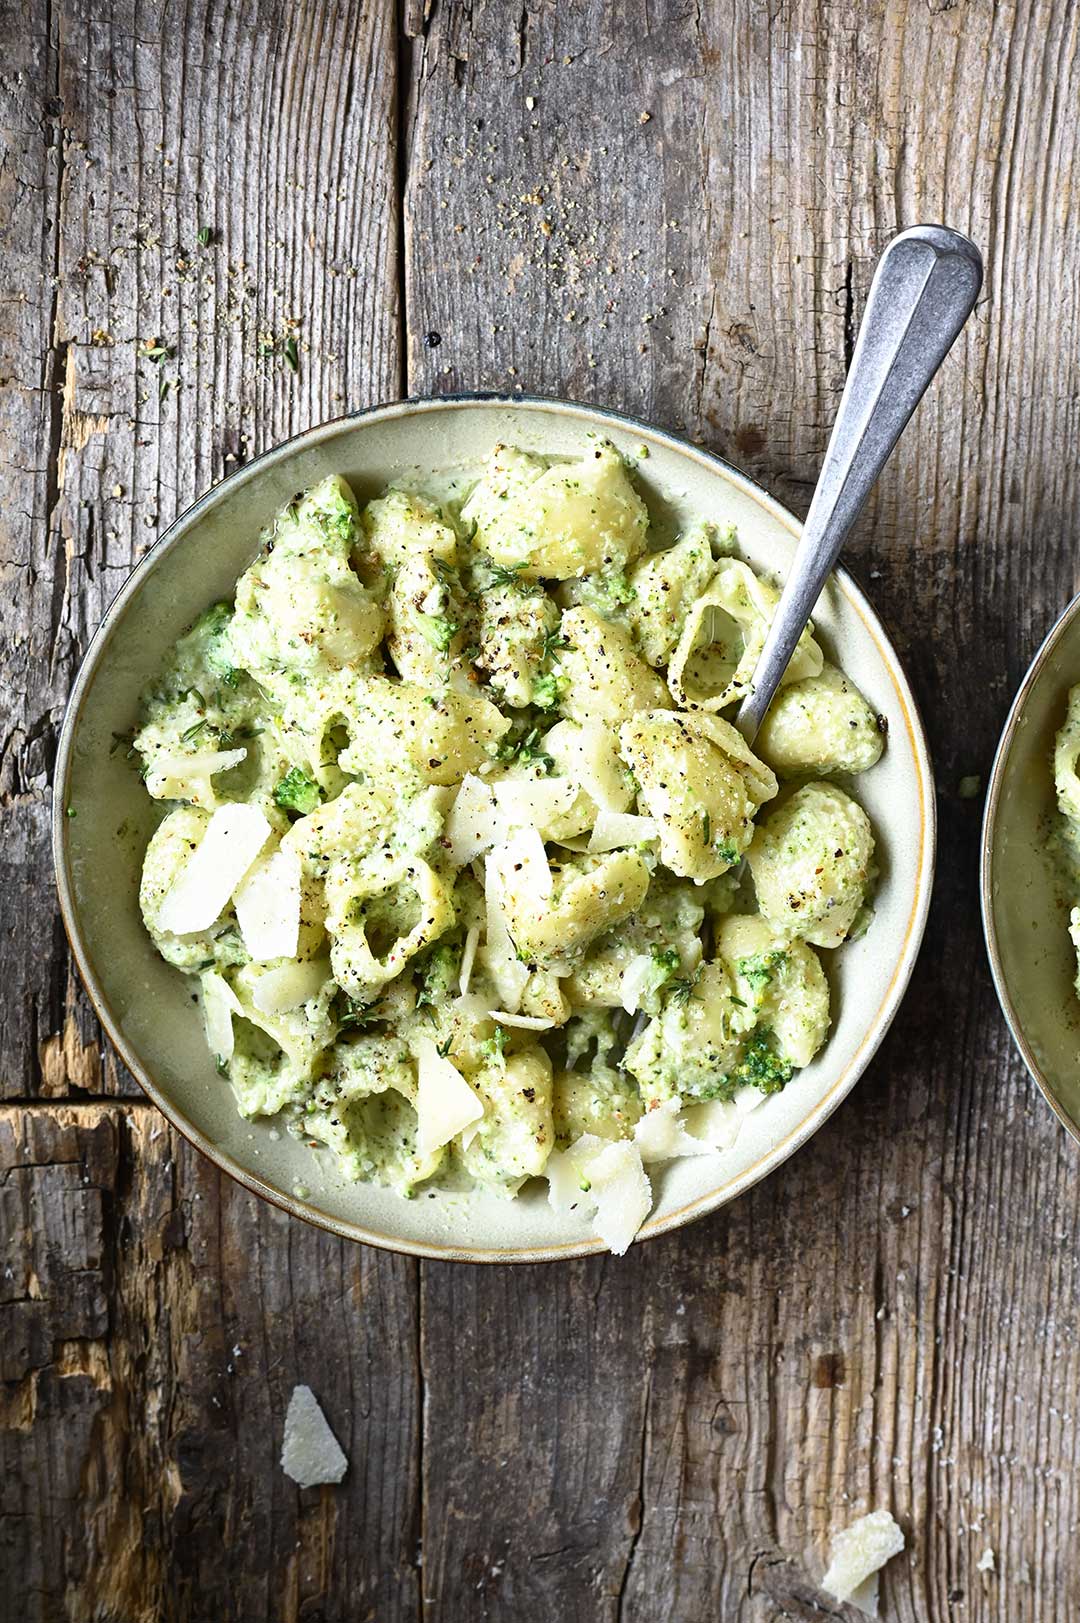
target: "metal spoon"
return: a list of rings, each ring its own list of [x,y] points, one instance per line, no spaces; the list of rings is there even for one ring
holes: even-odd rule
[[[751,745],[842,546],[903,429],[972,310],[982,282],[982,258],[969,238],[940,225],[919,225],[900,234],[889,243],[878,262],[833,431],[799,544],[749,689],[735,716],[735,723]]]

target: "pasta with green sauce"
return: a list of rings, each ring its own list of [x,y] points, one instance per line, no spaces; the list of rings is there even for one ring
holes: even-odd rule
[[[280,1116],[293,1133],[332,1150],[344,1175],[414,1194],[420,1186],[479,1186],[511,1196],[543,1174],[556,1209],[589,1217],[612,1249],[624,1251],[650,1208],[649,1163],[729,1145],[747,1108],[783,1087],[824,1043],[830,1022],[829,985],[819,956],[865,925],[875,869],[871,823],[838,779],[872,768],[883,748],[883,727],[853,683],[826,660],[809,627],[753,750],[729,719],[749,683],[779,594],[739,557],[733,527],[698,521],[667,545],[658,540],[632,470],[611,444],[591,439],[574,462],[498,445],[463,502],[392,488],[360,509],[344,479],[326,477],[278,515],[230,601],[212,605],[173,648],[145,699],[133,749],[162,817],[145,855],[140,898],[145,924],[161,956],[195,981],[209,1045],[244,1117]]]

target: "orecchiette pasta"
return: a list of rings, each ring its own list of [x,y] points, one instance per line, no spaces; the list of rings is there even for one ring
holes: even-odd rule
[[[653,532],[638,475],[611,444],[591,441],[574,461],[498,445],[463,501],[393,488],[359,509],[343,480],[325,479],[281,513],[230,603],[215,604],[176,644],[151,690],[129,748],[163,817],[146,850],[139,901],[154,946],[196,985],[208,1043],[245,1116],[280,1115],[292,1132],[332,1150],[344,1175],[400,1189],[469,1183],[508,1195],[546,1171],[557,1210],[575,1209],[577,1189],[604,1239],[624,1249],[649,1202],[645,1162],[708,1147],[687,1136],[702,1110],[742,1112],[813,1060],[829,1029],[829,985],[814,948],[836,946],[865,911],[874,844],[866,814],[837,786],[816,780],[776,801],[781,779],[861,771],[876,762],[885,735],[861,695],[806,634],[753,750],[724,714],[748,684],[778,596],[738,555],[734,529],[695,521],[668,545]],[[1073,734],[1058,745],[1059,790],[1080,805]]]

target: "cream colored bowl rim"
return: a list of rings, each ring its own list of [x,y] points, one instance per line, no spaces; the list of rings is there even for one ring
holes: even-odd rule
[[[980,906],[984,938],[996,994],[1010,1034],[1029,1072],[1056,1116],[1075,1141],[1080,1142],[1080,1126],[1069,1115],[1058,1100],[1023,1028],[1019,1012],[1009,992],[997,932],[992,895],[994,848],[998,813],[1008,776],[1009,755],[1028,700],[1046,664],[1080,608],[1079,593],[1071,599],[1052,626],[1034,655],[1009,709],[994,756],[983,816],[980,851]]]
[[[208,510],[268,466],[355,423],[473,408],[565,413],[591,425],[610,423],[724,476],[798,539],[801,523],[755,481],[718,456],[674,434],[614,410],[541,395],[467,392],[380,404],[331,419],[284,440],[225,477],[178,515],[134,568],[110,604],[87,649],[71,691],[58,746],[52,808],[52,848],[62,920],[82,980],[102,1027],[145,1093],[171,1123],[195,1148],[247,1189],[289,1213],[346,1238],[428,1259],[494,1263],[566,1260],[606,1250],[599,1240],[503,1251],[406,1239],[333,1217],[307,1201],[271,1186],[218,1147],[163,1093],[127,1041],[96,972],[81,931],[68,858],[66,804],[72,752],[84,699],[131,599],[167,553],[182,544],[190,529]],[[815,1133],[849,1093],[876,1052],[891,1025],[910,980],[925,930],[932,888],[936,850],[936,810],[929,750],[915,698],[891,642],[861,589],[843,567],[833,573],[873,641],[897,693],[916,766],[920,839],[916,891],[894,975],[858,1049],[825,1095],[792,1132],[735,1177],[678,1208],[645,1222],[636,1239],[654,1238],[732,1201],[783,1163]]]

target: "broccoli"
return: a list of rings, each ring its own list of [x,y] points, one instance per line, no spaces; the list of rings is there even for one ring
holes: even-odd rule
[[[766,953],[736,959],[735,966],[737,973],[749,983],[759,996],[774,979],[774,972],[786,962],[787,954],[782,948]]]
[[[744,1045],[741,1058],[733,1074],[738,1085],[751,1084],[760,1089],[766,1095],[781,1091],[793,1074],[794,1066],[778,1052],[772,1032],[768,1027],[759,1027],[753,1032]]]
[[[448,653],[454,637],[459,629],[458,623],[444,615],[425,615],[419,616],[420,626],[424,636],[431,646],[439,653],[444,654]]]
[[[567,684],[565,678],[552,673],[542,675],[536,678],[533,685],[533,702],[540,710],[551,710],[557,706]]]
[[[292,767],[276,787],[273,796],[276,805],[284,810],[305,816],[314,811],[321,802],[321,792],[318,784],[299,767]]]

